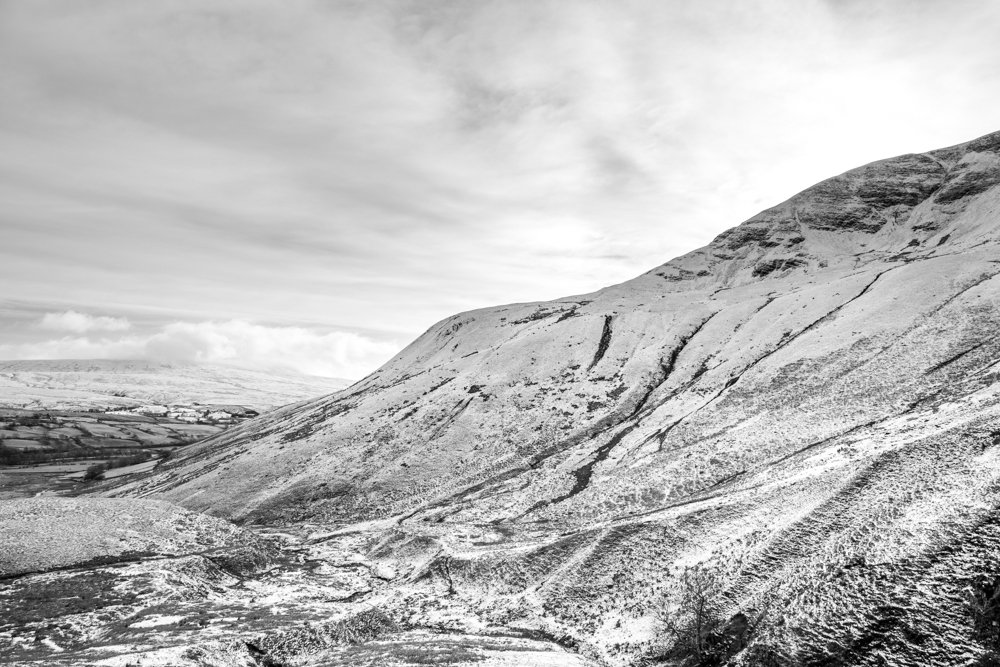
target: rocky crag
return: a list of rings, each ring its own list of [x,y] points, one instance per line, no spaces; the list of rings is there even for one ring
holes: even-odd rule
[[[282,408],[187,449],[148,476],[104,489],[109,496],[158,498],[249,526],[314,526],[308,544],[350,547],[388,574],[367,598],[400,627],[435,627],[463,633],[532,632],[601,664],[683,663],[668,631],[693,570],[712,572],[713,658],[734,665],[995,665],[1000,639],[995,630],[1000,583],[1000,224],[1000,137],[999,132],[955,147],[880,161],[829,179],[725,232],[707,246],[621,284],[584,296],[468,312],[441,321],[371,376],[336,394]]]

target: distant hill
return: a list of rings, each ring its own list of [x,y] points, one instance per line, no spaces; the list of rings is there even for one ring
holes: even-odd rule
[[[349,380],[305,375],[289,371],[255,371],[224,366],[175,363],[160,363],[136,360],[20,360],[16,361],[0,361],[0,407],[36,409],[81,409],[123,407],[145,404],[187,405],[198,404],[245,406],[259,411],[331,393],[350,384]]]

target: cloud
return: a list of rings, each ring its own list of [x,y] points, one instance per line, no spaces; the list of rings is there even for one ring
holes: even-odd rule
[[[153,360],[223,363],[259,368],[284,367],[310,374],[356,379],[370,372],[393,356],[400,349],[397,343],[375,341],[352,332],[334,332],[320,333],[299,327],[271,327],[236,320],[226,322],[172,323],[143,342],[144,356]]]
[[[40,319],[39,326],[43,329],[68,332],[80,334],[92,331],[123,331],[131,328],[131,324],[127,319],[104,316],[95,316],[71,310],[57,313],[47,313]]]
[[[302,327],[266,326],[238,320],[221,322],[172,322],[150,333],[99,337],[77,335],[39,341],[0,345],[0,359],[145,359],[155,361],[218,364],[262,370],[293,370],[301,373],[356,380],[371,372],[394,355],[401,348],[397,342],[375,340],[352,332],[319,332]],[[74,317],[70,322],[79,323]]]
[[[330,330],[356,327],[410,337],[456,310],[586,292],[630,277],[706,242],[716,234],[816,181],[870,160],[948,145],[997,129],[995,109],[1000,102],[1000,51],[992,45],[1000,26],[1000,4],[977,1],[739,0],[711,2],[644,0],[417,2],[214,0],[144,3],[127,0],[0,2],[0,201],[0,284],[18,299],[90,308],[154,309],[178,320],[313,322]]]

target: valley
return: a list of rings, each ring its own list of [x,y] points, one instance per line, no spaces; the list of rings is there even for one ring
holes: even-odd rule
[[[269,373],[187,364],[161,364],[125,360],[44,360],[0,362],[0,499],[34,496],[41,493],[77,491],[84,482],[150,471],[176,449],[217,434],[235,424],[257,416],[262,410],[344,386],[345,381],[285,373]]]
[[[137,472],[147,472],[179,448],[220,433],[229,426],[257,415],[254,410],[236,406],[139,406],[131,409],[76,411],[56,410],[40,411],[0,408],[0,499],[28,496],[55,490],[68,491],[91,479],[110,478]]]
[[[1000,339],[1000,132],[959,145],[875,162],[827,180],[725,232],[707,246],[593,294],[482,309],[445,318],[370,376],[346,388],[270,409],[175,450],[151,469],[100,480],[60,497],[4,499],[0,512],[0,640],[0,659],[23,665],[420,665],[899,665],[994,665],[1000,651]],[[174,416],[106,413],[89,426],[53,416],[7,418],[5,442],[77,427],[80,446],[156,437],[173,447],[191,425]]]

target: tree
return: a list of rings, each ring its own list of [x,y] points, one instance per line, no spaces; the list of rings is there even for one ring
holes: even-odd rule
[[[680,575],[678,594],[671,605],[662,607],[659,617],[664,633],[665,648],[658,657],[675,665],[689,667],[713,667],[721,664],[744,647],[751,629],[749,621],[745,615],[738,613],[727,620],[721,594],[723,582],[717,570],[709,565],[701,563],[685,568]]]
[[[713,567],[700,563],[684,569],[679,578],[680,587],[675,605],[664,607],[659,616],[670,648],[664,657],[677,659],[683,665],[712,665],[718,662],[715,657],[718,642],[713,641],[713,635],[717,634],[723,623],[722,609],[719,600],[720,584],[718,572]]]
[[[98,464],[94,464],[88,467],[85,472],[83,478],[86,481],[92,481],[100,478],[108,468],[107,464],[100,463]]]

